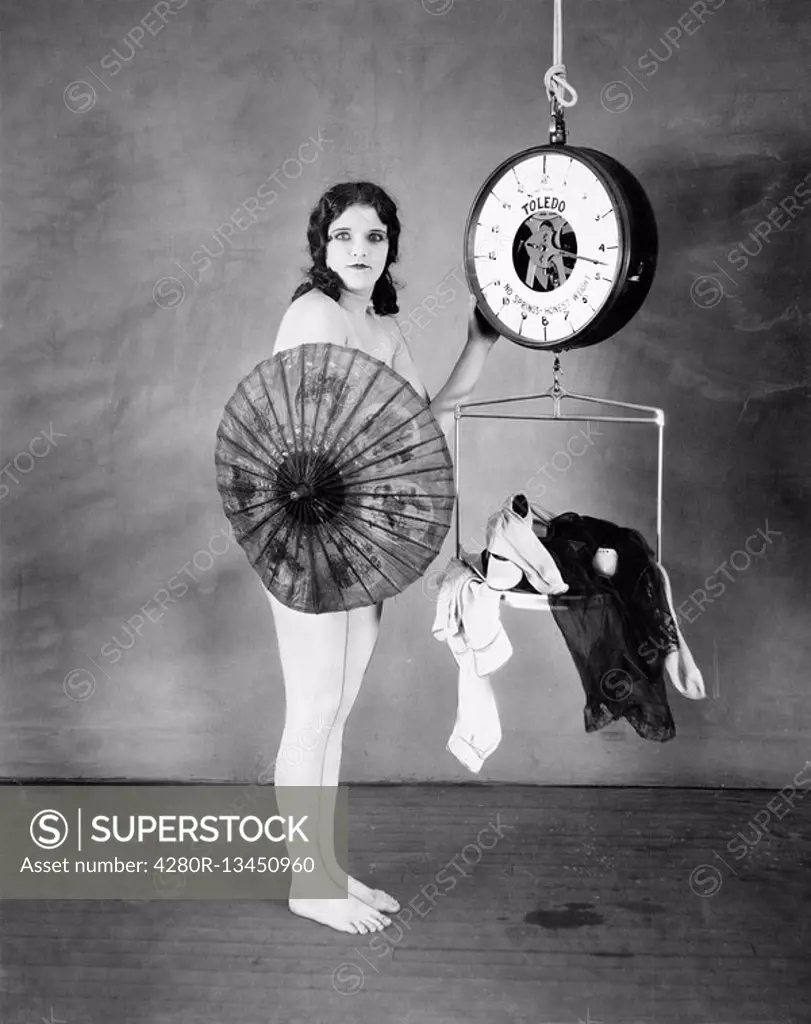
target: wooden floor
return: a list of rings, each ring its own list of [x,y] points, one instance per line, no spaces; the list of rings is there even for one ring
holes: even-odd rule
[[[759,839],[754,817],[775,795],[770,791],[727,792],[649,789],[560,789],[484,786],[354,787],[350,795],[353,871],[396,894],[404,906],[413,898],[422,915],[391,930],[389,943],[334,933],[291,915],[281,902],[61,902],[0,901],[0,1019],[3,1024],[227,1024],[445,1024],[750,1024],[809,1024],[811,1018],[811,797],[797,803]],[[438,883],[433,908],[419,893],[430,882]],[[752,848],[743,856],[741,838],[748,839]]]

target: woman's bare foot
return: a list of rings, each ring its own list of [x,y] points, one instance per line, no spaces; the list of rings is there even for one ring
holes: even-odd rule
[[[378,931],[391,924],[390,919],[371,906],[351,894],[347,899],[310,899],[292,898],[288,900],[289,909],[296,914],[341,931],[356,934],[365,934]]]
[[[355,897],[371,907],[379,911],[386,911],[392,913],[397,912],[400,908],[398,901],[383,890],[377,889],[372,889],[350,875],[348,879],[348,891],[350,895]]]

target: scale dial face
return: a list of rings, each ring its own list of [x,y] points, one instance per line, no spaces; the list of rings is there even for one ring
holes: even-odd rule
[[[652,211],[639,185],[625,169],[601,153],[562,146],[547,146],[525,151],[502,164],[490,177],[475,200],[467,223],[465,262],[468,280],[486,319],[506,337],[528,347],[556,350],[593,344],[619,329],[641,305],[640,283],[647,294],[655,263],[656,237]]]

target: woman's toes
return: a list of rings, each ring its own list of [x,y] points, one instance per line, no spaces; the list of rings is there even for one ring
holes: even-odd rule
[[[376,901],[375,905],[377,909],[387,911],[393,913],[397,912],[400,908],[399,902],[383,890],[374,890]]]
[[[350,875],[348,879],[349,893],[377,911],[382,911],[390,913],[395,913],[400,910],[399,902],[383,890],[371,888]]]

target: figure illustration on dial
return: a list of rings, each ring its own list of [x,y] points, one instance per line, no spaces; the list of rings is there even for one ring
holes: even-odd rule
[[[534,291],[549,292],[559,288],[567,280],[575,266],[577,247],[574,233],[568,221],[559,216],[533,213],[524,223],[516,234],[513,258],[516,271],[524,283]]]

